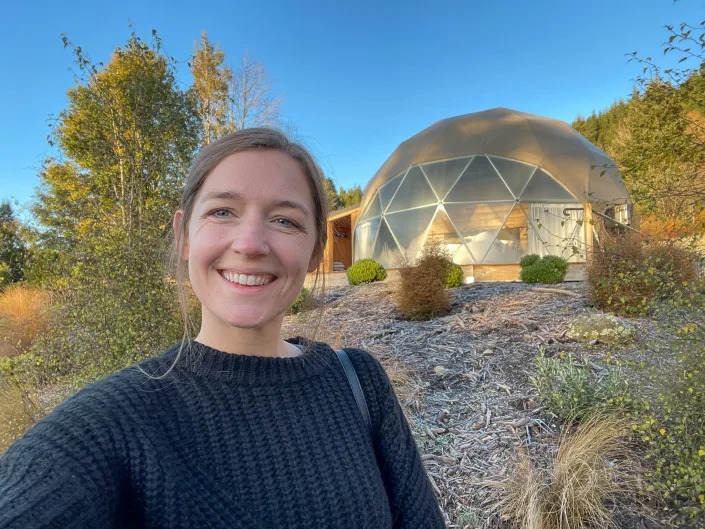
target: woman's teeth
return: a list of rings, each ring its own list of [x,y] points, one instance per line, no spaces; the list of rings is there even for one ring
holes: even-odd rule
[[[250,275],[233,273],[226,271],[220,271],[221,275],[230,282],[250,286],[257,286],[266,284],[272,281],[274,277],[270,275]]]

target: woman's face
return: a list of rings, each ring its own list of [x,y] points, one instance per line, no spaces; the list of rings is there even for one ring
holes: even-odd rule
[[[313,201],[308,180],[298,163],[288,155],[276,150],[242,151],[229,156],[217,165],[207,177],[197,196],[185,236],[183,257],[188,260],[188,269],[192,288],[202,304],[203,321],[214,319],[211,324],[250,328],[262,327],[281,316],[293,302],[301,290],[307,272],[315,271],[317,263],[312,254],[317,240]],[[182,213],[177,211],[174,221],[176,227]]]

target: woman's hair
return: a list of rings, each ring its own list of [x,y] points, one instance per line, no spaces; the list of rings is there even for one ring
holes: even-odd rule
[[[190,293],[190,288],[187,284],[188,272],[186,261],[181,257],[188,224],[192,214],[196,198],[207,177],[218,164],[230,155],[240,152],[262,150],[279,151],[289,156],[299,164],[308,181],[314,207],[314,218],[316,230],[316,243],[314,247],[314,255],[318,263],[312,291],[315,291],[319,278],[325,277],[320,270],[327,239],[328,198],[324,185],[324,174],[310,153],[301,145],[291,141],[281,132],[266,128],[249,128],[227,134],[203,148],[193,161],[188,172],[179,207],[183,211],[177,231],[172,233],[171,243],[168,260],[168,269],[175,281],[184,328],[184,333],[178,353],[172,365],[163,376],[150,378],[161,378],[167,375],[178,361],[184,346],[190,339],[191,331],[196,329],[190,316],[193,303]],[[323,301],[325,286],[322,278],[320,287],[320,301]]]

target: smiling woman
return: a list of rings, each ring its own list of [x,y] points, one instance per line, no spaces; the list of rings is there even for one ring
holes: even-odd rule
[[[0,457],[0,528],[108,527],[121,528],[325,528],[438,529],[446,526],[418,450],[387,374],[375,357],[360,349],[345,349],[354,373],[350,376],[328,344],[281,336],[283,315],[300,292],[307,272],[318,271],[326,241],[326,199],[321,171],[306,150],[271,129],[249,129],[230,134],[204,148],[191,166],[178,212],[174,216],[173,263],[184,315],[184,338],[161,355],[114,374],[82,390],[43,419]],[[202,321],[196,339],[190,339],[187,304],[187,278],[202,306]],[[356,377],[363,397],[350,390]]]

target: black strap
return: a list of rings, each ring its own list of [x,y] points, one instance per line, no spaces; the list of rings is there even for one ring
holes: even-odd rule
[[[364,394],[361,387],[360,383],[354,368],[346,352],[342,348],[335,351],[342,365],[344,370],[365,423],[370,431],[372,430],[371,421]]]

